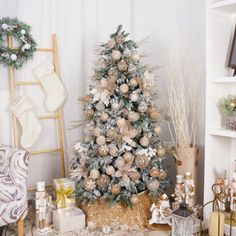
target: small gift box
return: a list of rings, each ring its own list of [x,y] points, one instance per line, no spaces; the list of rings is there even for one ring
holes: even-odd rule
[[[75,187],[75,183],[70,179],[66,178],[62,178],[60,179],[54,179],[53,182],[54,187],[56,196],[56,199],[55,204],[57,208],[63,208],[74,207],[75,205],[75,197],[74,193]]]
[[[64,209],[59,209],[53,210],[53,224],[60,233],[64,233],[66,232],[80,230],[85,228],[85,215],[83,211],[81,209],[77,208],[66,208]]]

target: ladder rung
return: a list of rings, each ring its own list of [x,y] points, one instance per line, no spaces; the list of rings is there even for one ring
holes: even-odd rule
[[[29,152],[31,156],[32,155],[44,154],[48,153],[59,152],[62,150],[60,148],[57,148],[53,149],[48,149],[38,150],[34,150]]]
[[[34,192],[38,189],[35,187],[31,187],[26,190],[29,192]],[[49,185],[47,185],[46,188],[48,189],[53,187],[53,185],[51,184]]]
[[[28,81],[22,82],[16,82],[18,81],[14,82],[14,84],[18,86],[33,85],[40,85],[40,82],[38,81],[30,81],[26,82]]]
[[[53,49],[51,48],[37,48],[36,50],[40,52],[53,52]]]
[[[38,114],[37,119],[51,119],[58,118],[58,115],[54,114],[52,115],[39,115]]]

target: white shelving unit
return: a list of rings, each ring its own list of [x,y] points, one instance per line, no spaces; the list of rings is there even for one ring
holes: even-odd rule
[[[236,157],[236,132],[225,129],[225,121],[218,106],[220,98],[228,96],[228,94],[236,94],[236,77],[233,77],[233,70],[227,67],[229,54],[231,48],[231,44],[235,27],[236,11],[236,0],[231,0],[211,1],[207,0],[206,7],[206,129],[205,164],[205,172],[204,195],[204,202],[207,202],[213,198],[211,187],[216,178],[214,170],[227,170],[228,177],[231,178]],[[206,209],[205,216],[207,218],[210,209]]]

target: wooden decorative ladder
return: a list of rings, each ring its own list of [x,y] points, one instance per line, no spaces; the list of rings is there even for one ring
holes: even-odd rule
[[[64,154],[63,133],[63,129],[62,110],[59,108],[54,114],[50,115],[38,115],[37,117],[39,120],[54,119],[57,124],[58,135],[58,139],[59,147],[57,148],[48,149],[36,150],[29,151],[30,155],[35,155],[53,153],[60,153],[60,160],[61,176],[65,178],[65,169]],[[12,104],[14,104],[16,99],[15,94],[15,87],[18,86],[40,86],[40,83],[37,81],[26,81],[28,82],[19,81],[19,82],[14,80],[14,72],[15,72],[13,68],[9,66],[8,69],[8,74],[10,87],[11,103]],[[54,66],[55,73],[59,76],[58,58],[57,47],[56,35],[52,33],[52,48],[37,48],[37,52],[45,52],[52,53],[52,62]],[[19,138],[16,118],[12,113],[12,130],[13,146],[18,148],[19,146]],[[8,46],[9,48],[13,48],[13,41],[11,36],[9,36],[8,39]],[[33,188],[29,188],[28,191],[35,191],[36,189],[34,186]],[[48,188],[52,187],[52,185],[47,185]]]

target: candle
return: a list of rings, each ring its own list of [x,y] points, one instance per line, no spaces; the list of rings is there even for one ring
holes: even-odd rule
[[[224,234],[224,214],[220,212],[213,212],[210,214],[209,223],[209,236],[223,236]]]

